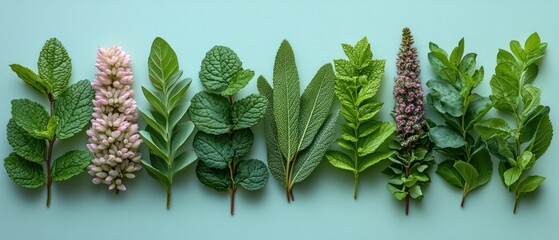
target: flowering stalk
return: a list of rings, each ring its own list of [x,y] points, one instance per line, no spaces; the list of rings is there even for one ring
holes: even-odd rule
[[[415,199],[421,199],[423,195],[421,190],[421,186],[429,181],[429,177],[425,172],[432,161],[430,142],[427,135],[427,123],[424,118],[425,112],[424,94],[419,76],[420,72],[417,50],[413,45],[414,41],[409,28],[403,28],[402,41],[397,61],[397,75],[395,79],[395,86],[393,92],[396,103],[392,113],[397,125],[396,129],[397,135],[396,140],[399,146],[395,149],[398,153],[391,158],[394,163],[384,172],[392,177],[389,181],[388,190],[399,200],[405,200],[405,208],[406,216],[409,212],[409,206],[410,196]]]
[[[141,169],[141,153],[137,150],[142,141],[138,133],[137,116],[137,107],[132,88],[133,76],[130,66],[131,62],[130,57],[120,47],[100,48],[97,55],[96,67],[100,70],[96,75],[96,80],[91,84],[96,93],[93,101],[94,107],[91,121],[92,125],[87,134],[90,138],[86,147],[95,155],[88,167],[88,173],[94,177],[92,181],[95,184],[107,184],[109,190],[125,191],[124,178],[135,179],[135,172]]]

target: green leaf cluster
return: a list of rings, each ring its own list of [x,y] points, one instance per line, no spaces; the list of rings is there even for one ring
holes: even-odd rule
[[[260,93],[268,99],[268,110],[265,117],[266,124],[265,129],[268,165],[273,176],[285,186],[288,201],[294,200],[292,189],[294,184],[302,181],[307,178],[323,159],[329,145],[333,141],[338,113],[330,113],[334,95],[335,76],[331,64],[326,64],[320,68],[301,96],[299,77],[293,50],[288,41],[284,40],[280,46],[275,59],[273,78],[273,89],[263,76],[259,77],[257,86]]]
[[[342,59],[334,60],[336,75],[334,90],[335,96],[341,101],[341,112],[346,123],[341,125],[341,137],[335,141],[345,151],[331,150],[326,153],[326,159],[335,167],[353,172],[354,177],[354,198],[357,198],[359,173],[371,166],[394,155],[394,151],[382,147],[395,130],[395,124],[375,120],[374,117],[380,110],[384,103],[375,100],[374,97],[378,91],[384,73],[385,61],[373,59],[373,54],[367,38],[363,38],[354,46],[347,44],[341,44],[348,59]]]
[[[55,160],[51,159],[55,142],[59,139],[67,139],[81,131],[90,120],[93,108],[92,100],[94,96],[94,92],[88,80],[82,80],[69,85],[72,70],[70,57],[60,41],[52,37],[45,43],[38,59],[38,74],[26,67],[16,64],[10,65],[11,69],[25,82],[47,98],[50,104],[49,111],[41,104],[27,99],[16,99],[11,101],[11,118],[7,125],[7,138],[14,151],[5,158],[4,165],[10,178],[19,185],[26,188],[37,188],[42,186],[46,183],[48,191],[47,202],[47,208],[50,204],[50,192],[52,181],[63,181],[83,172],[93,156],[89,151],[81,150],[75,150],[68,152]]]
[[[450,55],[433,43],[429,43],[430,51],[427,57],[438,77],[426,83],[431,90],[427,97],[428,104],[442,117],[444,123],[430,128],[430,137],[438,151],[446,155],[448,159],[438,164],[437,174],[450,184],[463,190],[462,207],[468,193],[476,188],[489,182],[492,174],[492,163],[485,143],[481,138],[476,139],[474,125],[482,120],[494,103],[488,98],[472,92],[480,85],[483,79],[484,73],[483,66],[476,70],[476,53],[470,53],[464,54],[464,39],[461,39]]]
[[[234,197],[236,190],[239,185],[248,190],[257,190],[263,188],[267,183],[269,175],[266,165],[261,161],[254,159],[243,160],[242,158],[250,152],[254,137],[250,128],[259,122],[264,116],[269,102],[264,96],[253,94],[234,102],[233,96],[253,78],[254,74],[252,70],[242,68],[242,63],[235,52],[224,46],[216,46],[209,50],[201,63],[200,80],[207,90],[197,93],[192,99],[192,104],[188,111],[190,117],[199,130],[193,140],[193,146],[199,160],[197,165],[196,172],[199,180],[205,185],[217,191],[223,192],[228,191],[231,195],[231,214],[234,215]]]
[[[538,34],[534,33],[525,41],[524,48],[516,39],[510,42],[511,52],[500,49],[497,55],[497,65],[490,83],[492,91],[491,99],[495,102],[495,108],[512,115],[516,124],[516,128],[511,127],[508,122],[501,118],[490,118],[477,123],[475,127],[481,137],[486,140],[491,153],[500,160],[498,171],[501,179],[509,191],[513,193],[515,197],[514,212],[521,196],[535,190],[544,181],[544,177],[535,175],[523,177],[527,171],[533,167],[536,162],[546,151],[552,141],[553,129],[549,116],[550,108],[540,104],[541,89],[533,84],[539,69],[537,64],[543,59],[547,43],[542,43]]]
[[[150,162],[142,160],[142,164],[148,173],[152,177],[165,187],[167,194],[167,208],[170,208],[171,189],[174,178],[196,159],[194,152],[184,150],[183,146],[193,131],[195,125],[191,122],[183,120],[189,106],[190,102],[183,102],[185,94],[191,83],[190,79],[181,79],[183,73],[179,68],[177,55],[168,43],[158,36],[153,41],[148,61],[149,78],[155,90],[150,90],[142,86],[143,93],[151,107],[150,111],[140,108],[140,112],[147,125],[145,130],[139,131],[144,143],[148,146],[150,155]]]

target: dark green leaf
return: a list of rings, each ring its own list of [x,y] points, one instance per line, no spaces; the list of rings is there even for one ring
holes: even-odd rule
[[[431,128],[429,132],[431,140],[434,142],[437,147],[442,148],[458,148],[464,146],[465,142],[461,135],[455,131],[445,126],[436,126],[438,127]]]
[[[242,157],[249,153],[251,149],[253,142],[254,138],[254,134],[252,132],[248,127],[247,129],[243,129],[238,131],[233,132],[232,136],[231,134],[232,140],[232,145],[233,153],[234,151],[233,157],[238,158]]]
[[[52,181],[61,181],[66,180],[83,172],[90,162],[93,156],[89,151],[79,150],[74,150],[66,153],[54,161],[52,168]]]
[[[226,134],[222,135],[217,135],[209,134],[198,130],[193,140],[193,148],[197,155],[199,160],[204,163],[205,166],[212,168],[223,169],[227,168],[228,164],[231,162],[234,155],[232,144],[230,137]]]
[[[267,105],[267,100],[264,96],[253,94],[247,97],[235,102],[233,106],[232,119],[232,124],[233,130],[238,130],[251,127],[256,124],[263,118],[266,111]]]
[[[491,108],[492,107],[492,103],[490,99],[486,97],[483,97],[475,93],[471,95],[472,100],[469,105],[465,115],[465,121],[467,125],[466,130],[472,129],[476,123],[482,120],[483,118]]]
[[[198,178],[204,185],[213,189],[219,192],[225,192],[229,190],[231,186],[231,180],[229,174],[229,169],[226,168],[222,169],[217,169],[211,168],[205,165],[203,161],[198,161],[196,169],[196,173]]]
[[[476,124],[475,127],[476,132],[484,139],[488,139],[493,137],[496,136],[502,137],[506,137],[510,136],[511,129],[508,124],[504,119],[498,118],[490,118],[482,121]]]
[[[244,160],[239,162],[236,167],[237,171],[237,175],[235,177],[235,182],[243,187],[248,190],[252,191],[257,190],[263,188],[266,184],[269,177],[268,170],[265,164],[261,161],[253,159]]]
[[[433,104],[437,111],[443,114],[447,113],[455,117],[459,117],[462,116],[462,109],[464,98],[460,94],[460,92],[456,90],[454,86],[447,82],[442,80],[431,80],[427,82],[427,86],[433,90],[429,95],[432,96],[433,101],[438,102]]]
[[[543,155],[550,145],[553,135],[553,130],[551,121],[548,114],[541,119],[538,125],[537,129],[533,138],[527,148],[527,150],[532,152],[535,156],[537,160],[539,158]]]
[[[72,69],[71,61],[66,50],[63,46],[62,43],[55,38],[51,38],[46,42],[41,51],[38,62],[39,77],[49,83],[52,88],[52,94],[55,99],[64,92],[70,80]]]
[[[175,158],[173,162],[173,172],[172,177],[174,180],[174,178],[179,172],[183,171],[183,170],[197,159],[197,157],[195,153],[191,151],[187,151],[183,152],[177,156]]]
[[[82,80],[72,85],[62,93],[54,105],[54,115],[60,117],[59,123],[57,129],[56,134],[59,139],[66,139],[81,131],[84,127],[90,121],[93,110],[93,105],[92,101],[94,97],[94,91],[91,86],[91,83],[87,80]]]
[[[477,171],[474,167],[474,166],[466,162],[462,161],[458,161],[454,163],[454,167],[462,177],[464,180],[464,187],[466,192],[473,189],[478,186],[478,183],[479,175]]]
[[[242,63],[235,52],[229,48],[224,46],[215,46],[207,52],[205,57],[202,61],[201,68],[199,75],[201,81],[207,89],[213,92],[221,92],[225,90],[233,79],[237,76],[238,72],[242,70]]]
[[[230,106],[226,97],[204,91],[198,93],[192,98],[190,107],[188,113],[191,119],[198,129],[207,133],[216,134],[222,134],[230,132],[231,128],[229,121],[229,116]]]
[[[141,160],[143,166],[151,177],[155,179],[159,182],[166,187],[170,187],[171,185],[171,180],[167,178],[167,176],[155,167],[146,162],[142,160],[142,162]],[[153,158],[152,161],[153,163]]]
[[[478,173],[479,174],[478,183],[477,185],[480,186],[485,184],[489,182],[491,178],[493,169],[493,164],[492,164],[490,155],[488,151],[484,146],[482,149],[473,155],[470,161],[470,162],[474,167]]]
[[[12,106],[11,111],[12,117],[18,126],[19,126],[32,136],[35,137],[39,137],[37,133],[45,131],[49,120],[49,115],[43,106],[37,103],[27,99],[16,99],[11,101]]]
[[[13,147],[15,153],[27,160],[33,162],[40,163],[45,160],[46,144],[44,140],[34,138],[23,129],[16,124],[15,120],[10,119],[7,126],[7,136],[9,144]]]
[[[9,177],[20,186],[26,188],[36,188],[40,187],[44,184],[46,177],[43,171],[42,165],[38,163],[28,161],[20,157],[14,153],[10,153],[10,155],[4,159],[4,166],[7,172]]]
[[[446,160],[440,163],[439,164],[436,173],[440,176],[448,183],[458,188],[462,188],[464,185],[464,181],[460,174],[454,167],[454,161],[450,160]]]

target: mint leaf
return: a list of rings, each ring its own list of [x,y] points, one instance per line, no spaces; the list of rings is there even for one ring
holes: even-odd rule
[[[21,157],[29,161],[39,163],[43,162],[45,160],[46,150],[46,145],[44,140],[35,138],[28,133],[22,128],[17,125],[14,119],[10,119],[7,126],[7,136],[9,144],[13,147],[15,153]]]
[[[427,86],[435,92],[430,93],[429,95],[432,100],[434,106],[439,113],[443,114],[447,113],[455,117],[459,117],[463,115],[462,110],[463,103],[464,99],[460,94],[458,90],[448,82],[441,80],[432,80],[427,82]]]
[[[54,161],[52,168],[52,177],[53,181],[61,181],[66,180],[83,172],[90,162],[92,158],[92,154],[88,151],[73,150],[66,153]]]
[[[221,134],[228,133],[231,127],[231,123],[229,123],[229,112],[230,107],[227,99],[219,95],[204,91],[199,93],[198,93],[192,98],[190,107],[188,111],[190,118],[199,129],[205,132],[213,134]]]
[[[232,147],[234,153],[233,157],[235,158],[239,158],[244,156],[248,154],[250,151],[254,140],[254,136],[253,132],[249,129],[241,129],[243,130],[236,131],[233,133],[231,137]]]
[[[237,174],[234,181],[242,186],[246,189],[251,191],[256,190],[263,188],[266,184],[269,178],[268,174],[268,170],[265,164],[262,161],[251,159],[240,161],[237,165]]]
[[[198,131],[193,140],[193,147],[196,154],[201,162],[204,162],[204,165],[210,168],[222,169],[226,169],[228,165],[232,160],[234,153],[231,139],[226,135],[215,135],[206,133],[202,131]]]
[[[42,79],[34,72],[28,68],[25,67],[18,64],[11,64],[10,67],[12,71],[16,73],[23,81],[31,86],[40,93],[46,96],[52,91],[51,88],[52,88],[50,84],[46,81]]]
[[[266,111],[267,105],[267,99],[261,95],[252,94],[247,97],[235,102],[233,106],[232,119],[232,126],[233,130],[238,130],[251,127],[259,122],[263,118]]]
[[[198,178],[202,184],[215,190],[219,192],[225,192],[229,190],[231,185],[231,180],[228,174],[229,169],[221,169],[211,168],[205,165],[203,161],[199,161],[196,168],[196,173]]]
[[[42,131],[45,131],[48,124],[49,119],[49,115],[43,106],[38,103],[32,101],[27,99],[17,99],[11,101],[12,106],[11,111],[12,116],[17,125],[19,126],[32,136],[37,138],[40,137],[38,133]]]
[[[298,73],[292,48],[288,41],[284,40],[281,44],[276,56],[274,67],[273,84],[273,106],[274,118],[277,129],[277,137],[279,148],[289,164],[297,151],[300,138],[299,128],[300,120],[300,86]]]
[[[66,139],[81,131],[87,123],[89,123],[93,109],[93,105],[92,101],[94,96],[94,92],[89,81],[87,80],[82,80],[72,85],[61,94],[54,105],[54,114],[60,118],[56,132],[57,137],[60,139]]]
[[[215,46],[207,52],[205,58],[202,60],[201,69],[199,76],[204,87],[213,92],[221,92],[225,90],[233,79],[237,76],[238,72],[242,71],[242,63],[235,52],[233,52],[230,48],[223,46]]]
[[[70,57],[60,41],[55,38],[51,38],[46,42],[41,51],[38,62],[39,77],[49,83],[52,88],[52,94],[55,99],[65,91],[70,79],[72,69]]]
[[[241,70],[243,71],[239,71],[236,75],[230,82],[226,89],[221,92],[222,97],[223,96],[230,96],[236,93],[241,89],[245,87],[248,83],[254,76],[254,71],[250,70]]]
[[[46,177],[43,171],[42,165],[38,163],[28,161],[20,157],[14,153],[10,153],[10,155],[4,159],[4,166],[7,172],[9,177],[20,186],[26,188],[36,188],[40,187],[44,184]]]

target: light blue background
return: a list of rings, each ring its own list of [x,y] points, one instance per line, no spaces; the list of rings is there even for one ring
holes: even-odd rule
[[[132,56],[136,81],[135,90],[139,93],[140,85],[148,85],[147,59],[153,37],[160,36],[167,40],[178,54],[181,69],[194,80],[188,98],[202,89],[198,77],[199,65],[207,50],[217,44],[229,46],[238,53],[245,66],[271,79],[275,52],[284,38],[288,39],[294,48],[302,84],[306,86],[318,68],[323,64],[342,57],[341,43],[355,43],[365,35],[370,39],[375,57],[388,60],[379,99],[386,102],[380,117],[387,121],[393,102],[391,94],[395,72],[395,62],[402,27],[410,26],[419,50],[424,83],[434,75],[427,61],[428,44],[431,40],[449,51],[462,36],[466,38],[466,52],[478,52],[478,63],[486,68],[486,76],[478,92],[484,95],[490,94],[489,80],[495,66],[495,56],[499,48],[507,48],[511,39],[523,41],[535,30],[549,44],[536,84],[543,89],[542,103],[552,106],[551,117],[554,127],[559,130],[558,78],[559,34],[557,30],[559,2],[538,0],[526,1],[498,0],[436,1],[305,1],[289,0],[267,1],[258,0],[220,1],[131,1],[104,0],[88,1],[62,1],[0,0],[0,113],[0,125],[5,126],[10,116],[10,99],[29,98],[46,102],[11,72],[9,64],[18,63],[36,70],[36,61],[43,43],[52,36],[61,40],[71,56],[73,65],[73,82],[84,78],[93,79],[95,72],[95,55],[99,46],[119,45]],[[66,182],[54,183],[51,209],[45,209],[46,190],[26,190],[16,186],[2,169],[0,173],[0,239],[160,239],[164,237],[179,239],[496,239],[557,239],[559,180],[558,141],[553,141],[549,151],[530,172],[548,177],[537,193],[522,199],[516,215],[512,215],[513,198],[502,185],[495,172],[491,182],[485,187],[470,194],[464,210],[459,207],[461,193],[445,183],[435,174],[422,203],[413,203],[408,218],[404,215],[402,202],[396,201],[385,188],[387,179],[380,172],[383,166],[372,167],[360,177],[360,195],[358,201],[353,200],[351,174],[322,163],[308,180],[294,187],[296,202],[288,204],[281,187],[272,177],[266,188],[258,192],[238,191],[236,211],[234,218],[229,215],[229,195],[215,192],[199,183],[191,166],[175,183],[171,210],[165,210],[165,195],[162,187],[144,172],[127,185],[128,190],[117,196],[103,187],[92,185],[90,176],[83,174]],[[262,124],[255,126],[256,140],[250,155],[255,158],[265,159]],[[85,133],[78,137],[59,142],[54,154],[59,156],[63,149],[84,148]],[[0,156],[7,156],[11,149],[5,138],[5,127],[0,128]],[[240,94],[245,95],[257,91],[253,80]],[[141,94],[137,94],[138,104],[146,107],[146,101]]]

